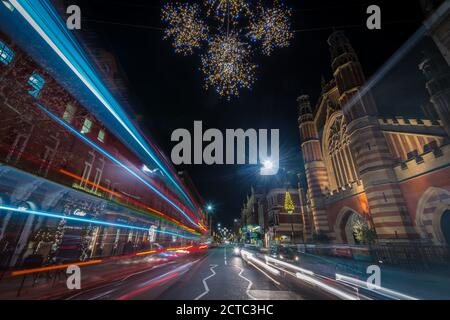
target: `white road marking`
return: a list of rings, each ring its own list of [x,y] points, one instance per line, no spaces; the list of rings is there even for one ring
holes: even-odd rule
[[[249,298],[253,300],[257,300],[256,298],[252,296],[249,292],[252,286],[253,286],[253,282],[247,278],[242,275],[242,274],[244,271],[244,269],[236,265],[233,265],[237,268],[240,269],[240,273],[237,275],[248,282],[249,284],[246,290],[246,294],[250,297]]]
[[[194,300],[198,300],[202,298],[203,296],[207,295],[210,291],[206,281],[211,278],[215,276],[216,274],[217,273],[213,270],[219,265],[212,265],[211,264],[210,269],[212,273],[212,274],[202,280],[205,290],[205,292],[204,292],[194,299]]]
[[[224,255],[224,264],[227,265],[227,259],[226,252],[226,248],[225,246]]]

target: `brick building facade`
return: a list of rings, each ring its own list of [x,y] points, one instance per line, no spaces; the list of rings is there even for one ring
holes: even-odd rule
[[[312,238],[313,234],[323,234],[333,242],[355,244],[365,240],[356,236],[355,228],[362,228],[375,233],[378,242],[418,241],[439,244],[450,244],[450,146],[449,142],[450,68],[441,57],[428,56],[420,66],[425,76],[431,104],[427,108],[430,119],[406,119],[402,117],[384,118],[379,116],[378,108],[371,92],[365,89],[366,81],[359,59],[349,40],[342,32],[336,31],[329,38],[328,43],[331,51],[333,80],[324,85],[318,102],[314,111],[306,94],[298,98],[299,110],[299,126],[308,187],[302,190],[305,225],[310,225],[306,238]]]

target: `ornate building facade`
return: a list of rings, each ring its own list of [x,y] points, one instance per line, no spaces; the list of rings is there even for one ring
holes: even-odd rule
[[[316,109],[311,107],[309,95],[298,97],[299,123],[307,186],[300,188],[301,209],[305,235],[305,239],[312,239],[314,235],[323,235],[333,242],[354,244],[367,241],[356,234],[357,229],[372,233],[377,242],[406,242],[415,241],[439,244],[450,244],[450,147],[449,142],[450,70],[443,57],[426,57],[420,67],[425,76],[431,104],[426,109],[430,119],[406,119],[402,117],[384,118],[380,117],[375,99],[365,87],[366,81],[359,59],[349,40],[342,32],[336,31],[328,39],[332,61],[333,80],[324,85]]]

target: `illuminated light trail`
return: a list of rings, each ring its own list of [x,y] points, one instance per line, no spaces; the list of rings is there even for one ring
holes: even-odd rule
[[[92,182],[67,171],[63,169],[59,169],[54,166],[50,166],[52,171],[61,173],[73,178],[87,183],[113,195],[119,197],[137,205],[142,208],[157,214],[170,223],[173,223],[191,233],[195,235],[201,235],[197,231],[193,229],[188,227],[177,220],[157,210],[139,202],[133,199],[117,193]],[[147,212],[140,211],[140,209],[119,202],[113,201],[119,205],[130,209],[139,213],[150,217],[156,220],[160,218]],[[25,152],[22,152],[22,157],[36,164],[40,164],[42,160],[35,160],[32,155]],[[0,148],[5,145],[0,144]]]
[[[390,289],[389,289],[362,281],[361,280],[346,276],[340,274],[336,274],[336,280],[343,283],[353,285],[385,296],[392,299],[405,300],[420,300],[416,298]]]
[[[173,248],[166,249],[166,251],[177,251],[184,250],[188,250],[194,247],[192,246],[185,246],[187,247]]]
[[[297,266],[292,264],[287,263],[283,261],[278,260],[266,255],[265,257],[266,263],[271,262],[285,266],[285,267],[293,269],[309,275],[312,276],[314,275],[314,272],[311,271]]]
[[[129,202],[134,204],[142,208],[157,214],[169,222],[173,223],[186,230],[194,234],[199,235],[197,231],[193,229],[188,227],[177,220],[155,209],[139,202],[132,198],[123,195],[113,191],[93,182],[71,173],[66,170],[57,168],[54,166],[50,165],[51,171],[61,173],[77,180],[84,182],[101,190],[109,193],[119,198],[124,199]],[[23,152],[22,157],[36,164],[40,164],[42,160],[37,160],[30,154]],[[157,220],[157,217],[146,212],[142,212],[137,208],[132,208],[130,209],[151,217]],[[131,206],[118,202],[116,203],[127,208]],[[5,145],[0,144],[0,148]],[[10,150],[9,149],[2,149],[4,150]]]
[[[278,260],[266,255],[264,258],[266,259],[266,263],[263,262],[256,258],[253,253],[241,249],[241,254],[244,259],[248,259],[250,264],[257,269],[262,272],[273,281],[278,282],[266,274],[260,269],[257,267],[259,266],[270,272],[275,275],[281,275],[280,271],[281,270],[288,273],[303,281],[307,282],[324,290],[342,299],[349,300],[359,300],[356,296],[349,294],[344,291],[337,288],[331,286],[319,280],[314,278],[314,274],[312,271],[298,267],[294,265]],[[300,271],[294,274],[283,269],[278,267],[280,270],[278,270],[268,264],[268,260],[269,261],[276,263],[292,269]]]
[[[202,229],[199,225],[195,222],[177,205],[165,195],[155,187],[144,179],[134,171],[120,161],[87,138],[61,119],[52,113],[42,105],[36,104],[41,110],[65,128],[84,141],[89,145],[105,156],[116,164],[124,169],[148,187],[158,195],[165,200],[186,217],[188,221],[192,223],[193,225],[198,226]]]
[[[139,227],[130,225],[115,223],[99,220],[94,220],[82,218],[67,216],[61,213],[45,212],[43,211],[31,210],[23,208],[0,205],[0,211],[11,211],[17,213],[24,213],[47,217],[67,220],[100,225],[110,226],[130,229],[144,231],[148,232],[149,228]],[[166,234],[192,240],[197,239],[197,237],[191,237],[170,231],[154,230],[157,233]]]
[[[147,255],[155,253],[157,253],[160,251],[156,250],[150,250],[152,251],[140,252],[135,254],[136,256]]]
[[[161,160],[165,163],[168,169],[173,175],[180,185],[182,185],[182,183],[179,178],[177,173],[172,169],[169,163],[170,163],[166,158],[164,154],[162,154],[150,140],[146,138],[145,134],[142,131],[137,125],[136,127],[137,129],[145,141],[150,145],[151,145],[154,150],[159,156]],[[200,206],[198,206],[196,202],[193,199],[189,192],[187,192],[187,194],[192,203],[192,205],[196,208],[194,209],[200,210]]]
[[[161,217],[192,233],[199,235],[195,230],[186,226],[182,224],[177,220],[159,211],[129,197],[127,197],[102,186],[91,181],[69,172],[63,169],[60,169],[59,172],[77,180],[86,183],[99,189],[103,191],[113,195],[119,198],[124,199],[142,208],[150,211],[157,214]]]
[[[271,273],[275,275],[280,275],[280,271],[262,262],[258,259],[253,256],[255,255],[245,250],[241,250],[241,255],[256,264],[265,269]]]
[[[178,276],[180,274],[176,272],[177,273],[170,274],[164,277],[153,281],[153,282],[146,286],[135,291],[122,296],[117,299],[118,300],[126,300],[143,292],[167,281]]]
[[[36,268],[20,270],[12,272],[11,275],[12,277],[48,271],[58,270],[67,268],[70,266],[85,266],[109,262],[123,259],[127,259],[133,257],[147,255],[155,253],[162,253],[170,251],[179,251],[184,248],[169,248],[163,249],[154,250],[121,256],[109,258],[101,260],[94,260],[86,262],[73,263],[69,264],[57,265],[45,267]],[[192,252],[204,249],[203,246],[197,248],[191,246],[191,248],[188,252]]]
[[[185,247],[171,248],[162,249],[146,251],[144,252],[140,252],[132,255],[136,256],[149,255],[149,254],[160,253],[178,251],[193,252],[206,249],[209,247],[204,245],[199,247],[189,246]]]
[[[194,205],[182,186],[175,181],[172,175],[168,173],[157,157],[150,151],[145,142],[128,118],[118,103],[104,85],[91,66],[87,63],[88,59],[84,55],[83,50],[66,28],[65,24],[54,10],[53,6],[46,1],[24,0],[20,1],[16,0],[10,0],[10,2],[23,17],[52,49],[74,73],[106,108],[142,149],[158,166],[167,176],[174,185],[182,194],[191,206],[195,209]]]
[[[200,260],[195,260],[197,261],[190,262],[180,266],[175,269],[171,271],[142,284],[144,286],[132,292],[124,295],[118,298],[117,300],[126,300],[143,292],[147,290],[156,286],[185,273],[189,267],[193,265],[199,261]]]
[[[301,273],[296,273],[296,277],[304,281],[314,285],[326,291],[343,299],[348,300],[359,300],[356,296],[348,294],[347,293],[343,291],[326,284],[308,275]]]
[[[29,269],[11,272],[11,276],[17,276],[24,275],[41,272],[48,271],[58,270],[67,268],[71,266],[78,266],[78,267],[96,264],[103,262],[103,260],[92,260],[92,261],[77,263],[66,264],[62,265],[58,265],[46,267]]]

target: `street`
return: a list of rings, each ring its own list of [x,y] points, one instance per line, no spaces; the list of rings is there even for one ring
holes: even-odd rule
[[[198,255],[193,255],[158,267],[132,274],[121,280],[68,297],[68,299],[92,300],[101,299],[113,299],[126,300],[130,299],[143,300],[161,299],[166,300],[292,300],[325,299],[330,297],[320,293],[309,287],[298,287],[294,290],[279,282],[245,262],[241,257],[232,255],[232,247],[221,247],[208,251],[204,256]]]
[[[377,0],[370,4],[348,0],[330,1],[261,0],[123,1],[76,0],[71,3],[61,0],[0,0],[0,300],[160,300],[182,306],[181,315],[190,315],[184,300],[203,307],[233,300],[231,307],[285,304],[284,300],[450,300],[450,37],[450,0],[416,0],[405,6],[397,1]],[[273,308],[276,316],[289,309]]]

